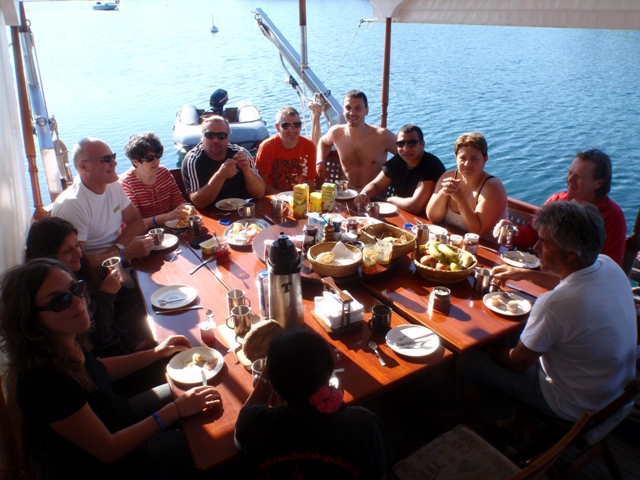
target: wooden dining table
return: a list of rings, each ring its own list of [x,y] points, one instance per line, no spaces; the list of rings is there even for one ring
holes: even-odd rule
[[[224,464],[237,456],[233,435],[238,414],[253,387],[252,375],[237,358],[236,354],[239,344],[232,330],[224,323],[228,315],[226,297],[228,290],[242,289],[250,301],[254,312],[259,313],[259,304],[256,274],[267,267],[254,253],[251,246],[231,248],[229,262],[219,263],[213,261],[203,266],[192,275],[187,273],[209,257],[193,241],[195,236],[187,231],[172,231],[166,228],[166,234],[176,235],[181,252],[173,261],[175,249],[155,251],[145,259],[135,260],[134,265],[139,287],[147,309],[149,326],[156,340],[160,341],[173,334],[185,335],[193,346],[204,345],[200,338],[198,323],[208,319],[206,310],[211,310],[216,326],[216,341],[207,345],[221,352],[225,366],[209,383],[219,391],[222,399],[222,408],[181,419],[196,467],[201,470],[208,470]],[[326,340],[334,356],[335,368],[345,370],[336,374],[347,405],[364,404],[381,396],[391,394],[395,389],[428,373],[432,369],[454,359],[452,351],[441,345],[432,353],[423,357],[405,357],[396,353],[386,345],[384,333],[376,333],[369,329],[367,323],[373,307],[382,302],[372,295],[358,279],[340,286],[363,305],[365,322],[356,328],[345,333],[327,332],[312,316],[315,297],[322,295],[323,287],[318,275],[303,275],[303,302],[305,327],[314,330]],[[190,285],[198,291],[198,297],[193,303],[205,307],[197,310],[156,313],[163,310],[152,304],[151,297],[158,289],[170,285]],[[211,234],[222,235],[229,226],[219,223],[220,219],[240,220],[236,211],[225,212],[216,209],[200,211],[203,219],[203,231],[198,235]],[[290,225],[299,225],[300,231],[306,221],[290,219],[275,219],[270,216],[270,198],[256,201],[256,216],[274,224],[285,221]],[[400,313],[392,312],[391,327],[410,324]],[[370,340],[375,341],[387,366],[383,366],[368,345]],[[168,378],[175,395],[181,394],[189,386],[176,384]]]

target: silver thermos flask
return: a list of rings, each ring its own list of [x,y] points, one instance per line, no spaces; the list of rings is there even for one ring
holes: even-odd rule
[[[300,273],[301,269],[301,260],[293,243],[286,234],[281,233],[270,249],[267,262],[268,272],[269,317],[275,320],[285,329],[289,329],[302,326],[304,322],[303,315],[301,281]]]

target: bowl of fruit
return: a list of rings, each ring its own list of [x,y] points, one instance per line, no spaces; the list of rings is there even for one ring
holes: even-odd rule
[[[419,258],[414,254],[414,264],[419,274],[423,277],[431,281],[441,283],[456,283],[463,280],[472,273],[477,264],[477,260],[475,256],[454,246],[448,245],[433,240],[429,240],[426,244],[420,245],[419,252]]]

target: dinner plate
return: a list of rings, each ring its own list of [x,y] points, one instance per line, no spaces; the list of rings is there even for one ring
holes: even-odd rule
[[[230,198],[224,199],[219,201],[215,203],[216,208],[226,211],[232,211],[236,210],[247,202],[243,199],[239,198]]]
[[[255,224],[259,227],[257,230],[256,234],[263,230],[264,228],[268,228],[270,225],[263,220],[259,219],[249,219],[247,220],[243,220],[237,221],[228,226],[225,230],[223,235],[227,238],[228,244],[236,246],[242,246],[251,245],[255,236],[246,238],[244,238],[237,234],[232,234],[233,229],[235,224],[240,224],[245,227],[250,224]]]
[[[397,207],[394,205],[390,203],[386,202],[378,202],[380,215],[389,215],[397,212]]]
[[[531,303],[523,297],[511,292],[489,292],[483,298],[483,303],[491,310],[499,314],[509,316],[520,316],[529,313],[531,309]],[[505,293],[507,293],[511,299],[516,301],[518,305],[518,309],[516,312],[512,312],[507,309],[506,304],[509,300],[504,299],[504,302],[496,306],[491,303],[491,297],[500,296]]]
[[[293,198],[293,191],[286,191],[278,194],[277,195],[277,199],[284,201],[290,204]]]
[[[173,229],[184,229],[188,228],[188,220],[186,219],[181,220],[175,219],[177,220],[170,220],[166,222],[165,223],[165,227],[166,226]],[[181,222],[185,222],[181,225],[180,224]]]
[[[383,221],[372,217],[358,216],[353,216],[348,218],[354,218],[358,220],[359,224],[359,229],[364,228],[370,225],[379,223],[383,223]],[[346,222],[343,222],[343,228],[345,228]]]
[[[540,260],[534,255],[525,252],[512,250],[514,251],[503,252],[501,255],[502,260],[509,265],[517,267],[525,267],[530,269],[534,269],[540,267]]]
[[[165,249],[170,248],[174,246],[178,243],[178,237],[172,234],[165,233],[163,243],[160,245],[152,247],[152,250],[156,251]]]
[[[428,355],[434,352],[439,346],[439,338],[432,330],[424,326],[407,324],[399,326],[389,330],[386,335],[386,343],[395,352],[402,355],[416,357],[420,357]],[[399,343],[409,342],[413,339],[417,339],[415,343],[409,343],[405,345],[396,345]]]
[[[151,295],[150,299],[153,306],[163,309],[174,309],[186,306],[194,300],[197,296],[197,292],[193,287],[186,285],[170,285],[157,290]],[[176,301],[162,305],[159,302],[159,300],[170,301],[175,299]],[[181,297],[185,298],[182,300],[176,300]]]
[[[169,362],[167,366],[167,374],[175,381],[185,384],[202,384],[202,379],[201,370],[205,372],[205,377],[209,380],[219,373],[224,365],[224,360],[221,354],[217,350],[206,347],[194,347],[176,354]],[[192,363],[193,357],[197,353],[203,355],[207,360],[207,364],[202,368]]]
[[[354,190],[350,189],[349,189],[344,192],[344,193],[340,194],[336,192],[335,197],[336,200],[349,200],[355,198],[358,194],[358,192]]]

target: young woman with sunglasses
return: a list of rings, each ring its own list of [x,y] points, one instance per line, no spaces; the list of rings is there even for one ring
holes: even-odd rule
[[[103,279],[99,279],[84,256],[78,242],[78,232],[74,225],[59,217],[47,217],[31,225],[27,239],[25,257],[26,261],[38,258],[56,258],[66,265],[68,269],[72,271],[78,279],[85,281],[91,300],[87,302],[92,323],[92,327],[89,332],[89,338],[93,347],[93,353],[100,357],[107,357],[131,353],[136,345],[137,339],[120,328],[114,319],[116,294],[120,291],[120,282],[115,272],[110,273]]]
[[[168,221],[185,219],[189,214],[184,207],[186,203],[172,175],[167,168],[159,164],[164,150],[158,137],[152,131],[137,135],[132,135],[124,149],[133,166],[121,176],[120,181],[124,191],[141,215],[147,228],[153,228],[163,225]]]
[[[0,298],[0,330],[9,359],[9,371],[16,383],[15,395],[22,414],[24,438],[39,478],[65,479],[74,478],[193,478],[194,468],[183,433],[179,430],[166,430],[177,420],[220,405],[220,396],[213,387],[195,387],[174,401],[169,388],[166,384],[127,400],[113,392],[111,383],[153,362],[187,349],[190,342],[183,336],[169,337],[154,349],[119,357],[98,359],[91,353],[86,333],[90,324],[85,298],[86,289],[61,262],[51,259],[36,259],[7,271],[2,278]]]

